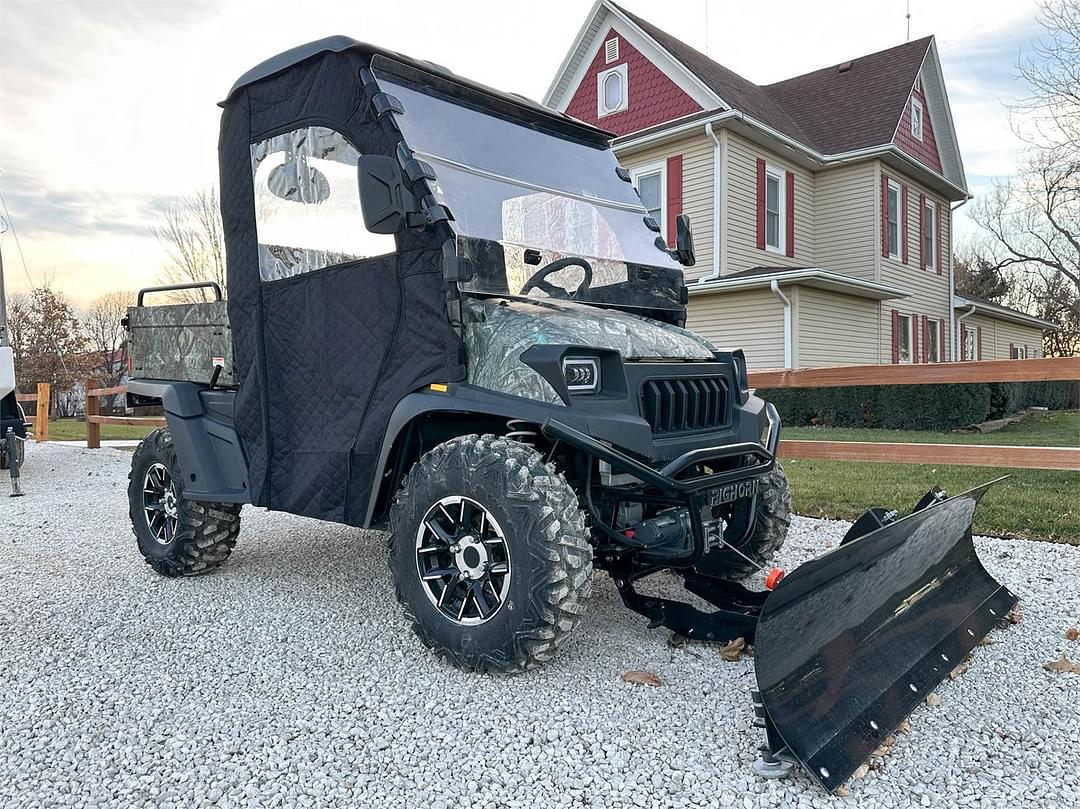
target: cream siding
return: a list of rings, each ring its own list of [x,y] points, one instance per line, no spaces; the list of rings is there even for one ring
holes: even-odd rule
[[[1042,345],[1043,331],[1037,327],[1028,326],[978,313],[964,318],[960,323],[959,327],[970,326],[981,329],[982,360],[1011,359],[1010,345],[1027,347],[1030,356],[1042,356]],[[967,310],[959,310],[960,315]]]
[[[719,350],[733,350],[741,347],[746,353],[748,366],[755,369],[784,367],[784,334],[783,307],[778,298],[769,290],[751,290],[747,291],[708,294],[691,296],[688,315],[687,327],[709,339]]]
[[[683,185],[682,212],[690,216],[693,230],[696,255],[696,265],[685,269],[685,275],[688,281],[711,274],[713,266],[713,145],[710,139],[703,134],[652,148],[618,156],[622,165],[632,172],[637,168],[655,163],[666,162],[667,158],[677,155],[683,156]]]
[[[724,275],[759,266],[794,267],[815,266],[815,179],[813,174],[734,133],[728,132],[728,187],[722,190],[724,204],[726,208],[727,233],[721,235],[726,239],[726,267],[721,269]],[[795,256],[789,257],[782,253],[757,248],[757,161],[760,157],[778,168],[794,173],[795,191],[794,207],[795,215]]]
[[[815,179],[816,263],[820,269],[875,280],[877,241],[874,228],[880,229],[880,220],[876,203],[879,195],[875,191],[876,171],[870,161],[819,172]]]
[[[794,362],[795,367],[814,367],[849,364],[878,364],[878,332],[880,322],[878,301],[807,287],[799,287],[798,291],[794,327],[797,338],[797,350]]]
[[[900,258],[880,256],[880,281],[884,284],[902,289],[910,293],[909,297],[885,302],[881,310],[881,362],[891,362],[892,342],[891,310],[896,309],[905,314],[918,315],[920,324],[923,314],[934,320],[946,320],[944,358],[950,357],[950,330],[948,324],[951,312],[948,265],[951,253],[950,203],[891,168],[879,164],[879,170],[898,184],[908,186],[908,263],[902,263],[902,244]],[[942,272],[920,268],[919,193],[936,203],[938,214],[942,219],[941,235],[942,239]],[[882,183],[878,179],[876,198],[878,246],[881,238]],[[922,332],[919,336],[920,356],[922,351]]]

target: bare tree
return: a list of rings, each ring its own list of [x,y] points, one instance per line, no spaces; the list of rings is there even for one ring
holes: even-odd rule
[[[998,184],[975,205],[972,216],[988,233],[995,267],[1009,270],[1017,279],[1017,303],[1061,325],[1060,332],[1046,336],[1043,347],[1047,355],[1076,353],[1080,346],[1077,332],[1069,324],[1080,319],[1080,116],[1080,2],[1076,0],[1048,0],[1040,6],[1040,18],[1046,33],[1034,43],[1031,56],[1021,61],[1018,70],[1033,90],[1031,96],[1013,108],[1016,130],[1030,143],[1028,157],[1015,178]]]
[[[207,281],[216,281],[224,292],[226,288],[226,271],[223,226],[221,221],[218,194],[216,188],[211,187],[181,198],[162,215],[160,224],[153,228],[153,233],[168,251],[168,262],[159,275],[163,284],[174,284]],[[201,289],[171,293],[175,302],[201,302],[207,300],[206,292]]]
[[[123,323],[128,307],[134,304],[135,294],[127,291],[113,291],[96,298],[89,306],[83,319],[83,326],[93,359],[91,372],[108,388],[122,384],[127,368],[127,358],[128,348]],[[112,397],[112,406],[116,406],[116,397]]]

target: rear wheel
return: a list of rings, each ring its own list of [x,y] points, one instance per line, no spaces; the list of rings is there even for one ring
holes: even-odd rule
[[[791,497],[788,481],[782,469],[777,465],[772,472],[762,478],[754,505],[754,528],[749,538],[737,547],[737,551],[725,546],[712,549],[697,563],[696,570],[702,573],[727,579],[741,579],[752,574],[769,563],[786,538],[791,518]]]
[[[389,562],[399,600],[420,641],[461,668],[482,671],[516,672],[550,659],[583,617],[591,591],[592,555],[577,497],[565,479],[529,446],[500,437],[471,435],[453,439],[432,449],[414,465],[396,499],[391,514]]]
[[[196,502],[184,499],[184,483],[168,429],[162,428],[147,434],[133,455],[128,489],[129,514],[139,549],[147,563],[160,574],[170,577],[202,574],[225,563],[236,543],[240,525],[240,505]]]

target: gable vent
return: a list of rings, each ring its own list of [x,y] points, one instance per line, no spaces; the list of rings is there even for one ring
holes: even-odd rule
[[[844,73],[850,71],[853,65],[853,61],[851,60],[846,62],[839,65],[837,69],[838,73]]]
[[[619,38],[613,38],[605,42],[605,62],[610,64],[619,58]]]

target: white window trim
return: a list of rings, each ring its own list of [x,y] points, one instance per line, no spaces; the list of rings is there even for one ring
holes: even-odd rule
[[[629,93],[627,71],[627,64],[624,63],[600,72],[597,76],[597,117],[602,117],[624,111],[628,108],[628,97]],[[604,84],[607,77],[612,74],[620,74],[623,86],[623,90],[621,103],[617,108],[611,109],[606,108],[604,96]]]
[[[965,341],[963,361],[976,361],[978,357],[978,331],[977,327],[964,325],[966,335]]]
[[[658,221],[660,228],[660,235],[667,240],[666,217],[667,203],[666,160],[643,165],[631,170],[631,180],[634,188],[638,189],[639,178],[655,174],[659,174],[660,182],[660,217]]]
[[[762,200],[763,214],[766,220],[765,233],[765,247],[767,251],[786,255],[787,207],[786,170],[770,163],[765,163],[766,189],[768,178],[772,177],[778,181],[778,242],[776,246],[768,244],[767,213],[767,190],[763,192],[764,196]]]
[[[885,202],[887,226],[886,231],[886,238],[888,238],[891,225],[888,221],[889,211],[889,193],[895,192],[896,196],[896,221],[897,227],[896,250],[894,253],[890,246],[889,253],[889,258],[899,260],[902,252],[903,226],[902,194],[900,184],[890,179],[888,179],[887,193]]]
[[[927,342],[927,361],[933,363],[938,363],[942,361],[943,351],[943,347],[941,344],[941,321],[933,318],[928,318],[925,338]],[[933,341],[936,345],[936,355],[931,355],[929,335],[933,335]]]
[[[936,269],[936,264],[938,248],[937,241],[937,228],[938,206],[933,200],[925,199],[925,208],[931,213],[928,218],[924,212],[923,235],[923,244],[919,247],[924,253],[923,260],[926,270]],[[928,235],[930,239],[930,250],[926,251],[926,241]]]
[[[921,142],[924,138],[925,126],[925,110],[922,102],[918,99],[913,97],[911,100],[912,113],[911,114],[911,135]],[[915,119],[915,111],[918,110],[919,127],[916,132]]]
[[[898,314],[897,319],[897,323],[898,327],[901,331],[897,334],[897,346],[898,364],[915,364],[916,360],[914,353],[914,316],[909,314]],[[903,331],[903,323],[906,319],[907,325],[908,347],[909,356],[907,360],[903,359],[901,342],[899,338]]]

